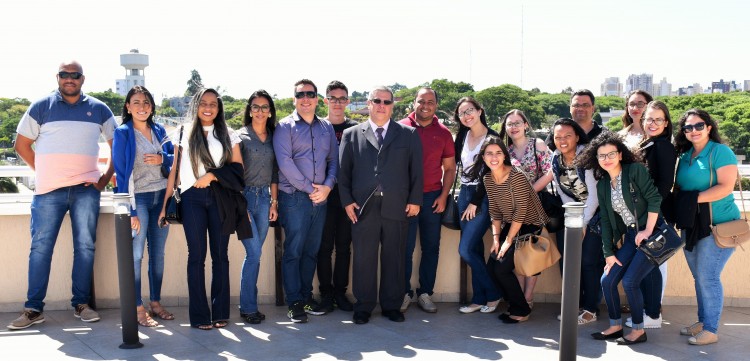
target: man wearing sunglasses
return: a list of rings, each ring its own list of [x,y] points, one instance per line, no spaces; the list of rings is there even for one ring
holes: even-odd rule
[[[81,88],[85,79],[81,65],[74,61],[60,64],[57,75],[58,90],[32,104],[18,123],[15,149],[24,161],[36,172],[36,187],[31,206],[31,249],[29,261],[27,300],[22,315],[9,325],[8,329],[22,329],[44,322],[43,310],[54,246],[65,214],[70,211],[70,220],[73,231],[72,307],[76,310],[73,315],[85,322],[94,322],[100,319],[98,313],[89,307],[94,259],[96,230],[99,213],[100,194],[114,173],[110,157],[107,170],[103,175],[99,168],[99,138],[103,134],[111,149],[114,130],[117,126],[112,111],[102,102],[81,92]]]
[[[423,311],[431,313],[437,312],[437,308],[431,298],[436,280],[441,234],[441,218],[456,172],[455,152],[453,138],[448,128],[441,124],[435,114],[438,107],[438,100],[436,90],[424,86],[417,93],[414,103],[414,111],[399,123],[415,128],[421,140],[423,155],[423,173],[424,177],[423,194],[423,205],[418,216],[410,219],[405,260],[405,293],[400,309],[403,313],[410,305],[414,292],[411,288],[411,282],[413,255],[416,246],[417,230],[419,230],[421,250],[421,259],[419,263],[419,286],[416,290],[418,304]]]
[[[419,214],[423,198],[423,184],[422,149],[420,139],[414,128],[390,120],[393,109],[393,93],[388,87],[377,87],[370,94],[368,102],[370,117],[367,121],[345,130],[341,141],[340,154],[339,187],[341,202],[348,217],[352,221],[353,271],[353,292],[356,299],[353,318],[355,324],[366,324],[379,299],[383,316],[394,322],[404,322],[404,317],[400,310],[404,292],[405,266],[404,262],[409,218]],[[378,265],[380,261],[380,284],[378,296]]]
[[[294,94],[295,112],[280,121],[274,133],[273,145],[279,168],[279,221],[284,229],[285,237],[282,265],[283,284],[289,309],[288,316],[292,322],[307,322],[307,313],[318,315],[323,314],[312,297],[312,281],[315,273],[319,248],[326,215],[327,198],[336,181],[336,175],[338,167],[338,147],[334,131],[329,121],[317,117],[315,112],[318,101],[317,89],[314,83],[306,78],[295,83]]]
[[[338,186],[334,185],[333,191],[329,192],[326,218],[320,247],[318,255],[317,272],[321,301],[316,311],[326,313],[334,311],[334,305],[344,311],[353,311],[353,305],[347,298],[346,293],[349,281],[351,252],[351,222],[347,217],[340,200]],[[344,131],[358,123],[346,117],[345,110],[350,101],[348,95],[348,88],[342,82],[334,80],[328,84],[324,101],[328,108],[328,115],[326,119],[331,122],[339,145]],[[335,247],[335,263],[331,261]]]

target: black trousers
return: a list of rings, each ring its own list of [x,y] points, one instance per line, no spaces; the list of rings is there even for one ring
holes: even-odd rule
[[[487,264],[488,270],[492,279],[509,305],[508,311],[511,315],[518,316],[527,316],[531,311],[525,299],[522,289],[514,272],[515,265],[514,262],[515,244],[513,244],[504,255],[501,259],[496,259],[494,254],[490,255]],[[532,233],[537,233],[542,227],[533,225],[527,225],[523,224],[517,235]],[[499,239],[502,245],[510,229],[511,224],[507,222],[504,226],[499,236]]]
[[[331,296],[334,294],[345,294],[349,283],[349,273],[351,254],[352,232],[352,224],[345,212],[344,208],[340,205],[340,201],[337,198],[335,203],[329,201],[327,211],[326,220],[323,231],[321,244],[318,255],[317,270],[317,275],[319,283],[319,290],[322,296]],[[335,245],[335,263],[332,263],[332,257],[334,250]]]
[[[382,197],[372,197],[358,218],[358,222],[352,225],[353,267],[353,293],[357,301],[353,308],[356,313],[362,311],[372,313],[379,299],[382,310],[398,310],[403,300],[403,280],[405,276],[405,266],[404,261],[408,227],[408,221],[399,221],[382,218],[381,213]],[[378,291],[378,265],[380,261],[380,286]]]

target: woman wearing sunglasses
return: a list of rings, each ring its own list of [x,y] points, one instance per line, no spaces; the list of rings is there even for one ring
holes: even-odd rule
[[[544,141],[533,136],[528,136],[531,132],[531,126],[525,114],[521,110],[513,109],[504,115],[500,130],[500,139],[506,142],[511,158],[511,164],[523,171],[536,193],[546,192],[546,187],[553,179],[551,160],[552,154]],[[533,293],[539,274],[531,276],[517,276],[529,307],[533,308]],[[555,233],[550,231],[550,236],[555,237]]]
[[[276,220],[278,215],[278,167],[275,159],[272,141],[276,120],[275,106],[271,97],[265,90],[258,90],[250,96],[244,111],[243,126],[238,132],[241,140],[240,147],[242,154],[243,163],[248,165],[244,170],[245,188],[243,192],[247,202],[247,210],[251,218],[253,237],[241,240],[246,252],[246,256],[242,267],[240,285],[240,315],[250,324],[259,324],[266,316],[258,310],[257,295],[257,283],[259,272],[262,248],[269,226],[269,222]]]
[[[641,90],[634,90],[626,96],[625,112],[622,118],[623,128],[619,133],[623,138],[626,145],[632,149],[637,149],[644,138],[645,134],[644,128],[642,125],[642,120],[644,113],[647,104],[651,102],[653,98],[648,92]]]
[[[599,200],[602,234],[602,248],[605,260],[604,274],[601,280],[602,290],[607,304],[610,327],[600,332],[593,333],[592,337],[598,340],[615,339],[619,345],[628,345],[648,341],[643,325],[643,296],[640,290],[640,282],[655,267],[642,252],[636,252],[639,245],[651,235],[658,222],[665,222],[659,215],[662,199],[646,168],[626,145],[618,135],[610,132],[604,132],[589,143],[581,156],[578,165],[594,170],[594,175],[599,180],[597,186],[597,196]],[[617,287],[621,280],[632,311],[632,331],[624,337],[622,323],[619,292]],[[620,248],[616,246],[622,240]]]
[[[734,201],[733,190],[737,175],[737,158],[729,147],[723,144],[715,120],[705,111],[698,109],[690,109],[679,120],[680,131],[675,137],[676,150],[680,158],[675,182],[681,193],[693,191],[697,192],[697,201],[699,206],[708,202],[711,215],[711,226],[740,218],[740,212]],[[735,248],[720,248],[716,245],[711,231],[694,241],[683,231],[686,242],[684,253],[695,283],[698,308],[698,321],[692,325],[682,329],[680,334],[690,336],[689,344],[702,345],[718,342],[717,332],[723,306],[723,289],[720,277],[725,265]]]
[[[658,101],[651,101],[646,105],[640,122],[645,136],[639,147],[640,153],[648,169],[649,173],[663,200],[661,206],[663,214],[665,210],[667,197],[671,191],[674,181],[675,164],[677,155],[672,142],[673,128],[669,111],[665,103]],[[650,272],[642,282],[640,287],[644,298],[644,328],[661,328],[661,301],[666,280],[667,264],[665,263]],[[627,328],[632,326],[632,317],[626,321]]]

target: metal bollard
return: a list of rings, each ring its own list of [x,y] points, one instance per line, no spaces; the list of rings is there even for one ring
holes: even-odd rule
[[[564,242],[562,296],[559,351],[559,361],[566,361],[577,360],[577,348],[578,326],[577,322],[579,301],[581,264],[583,215],[585,204],[580,202],[569,202],[562,206],[565,208],[565,237]]]
[[[119,193],[113,196],[115,223],[116,249],[117,253],[120,297],[121,318],[123,342],[118,348],[125,349],[133,349],[143,347],[143,344],[139,342],[137,316],[135,294],[135,283],[133,249],[133,238],[130,220],[130,209],[129,194]]]

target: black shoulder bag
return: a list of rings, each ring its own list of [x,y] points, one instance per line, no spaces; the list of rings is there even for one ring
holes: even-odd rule
[[[654,265],[659,266],[665,262],[681,248],[685,245],[684,240],[677,233],[674,228],[665,221],[660,215],[657,223],[651,235],[647,239],[643,240],[638,248],[648,259]],[[633,185],[633,181],[631,178],[630,183],[630,191],[634,204],[634,214],[637,230],[641,230],[638,224],[637,205],[637,199]]]
[[[165,208],[165,221],[171,224],[182,224],[181,193],[179,186],[180,167],[182,146],[181,143],[184,125],[181,125],[180,130],[179,140],[177,148],[177,153],[175,175],[173,193],[171,197],[167,199],[167,202]]]
[[[445,209],[442,214],[441,221],[442,225],[449,229],[456,230],[460,230],[460,218],[455,191],[459,175],[457,171],[451,191],[446,201]]]

